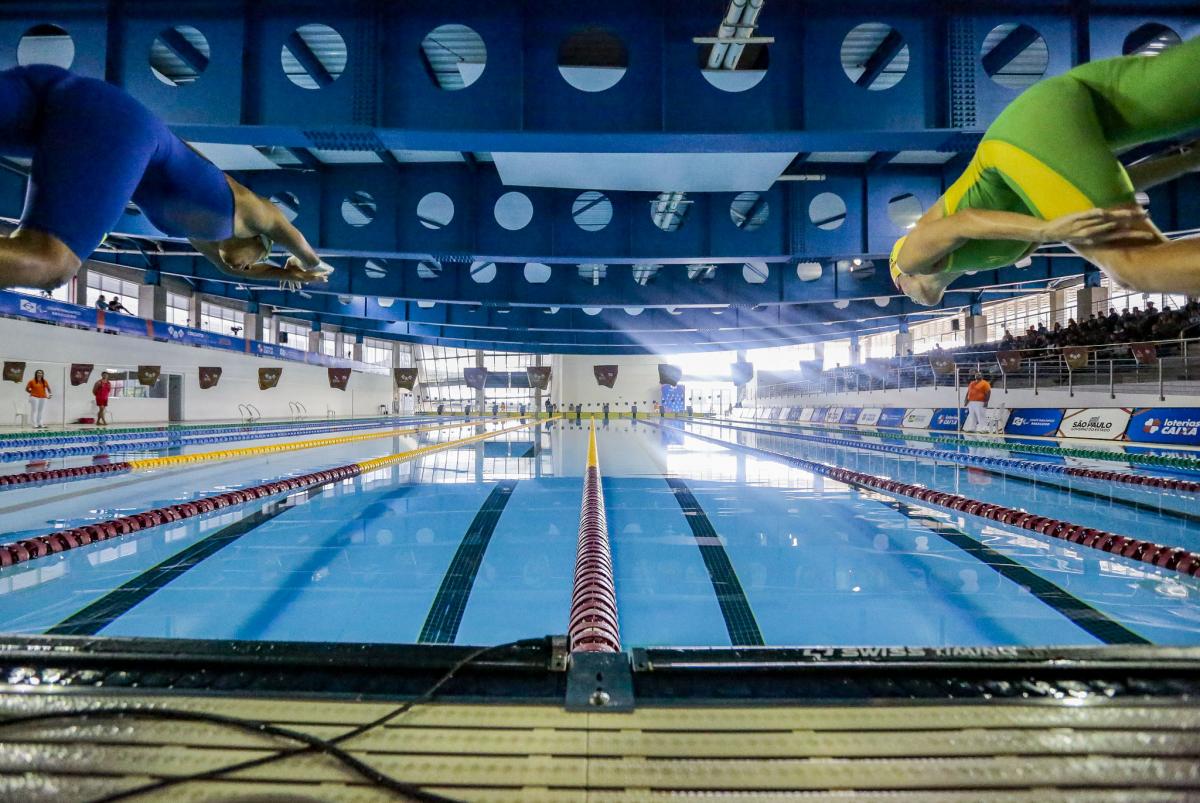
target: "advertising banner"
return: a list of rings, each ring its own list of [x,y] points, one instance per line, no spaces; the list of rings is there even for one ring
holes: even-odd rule
[[[660,385],[669,385],[673,386],[678,385],[682,378],[682,369],[678,366],[667,364],[658,364],[659,382]]]
[[[1133,411],[1126,430],[1126,438],[1131,441],[1180,445],[1200,445],[1200,408],[1141,408]]]
[[[954,363],[953,359],[947,356],[930,356],[930,364],[934,373],[940,375],[951,375],[954,371]]]
[[[904,421],[908,412],[906,408],[892,408],[883,408],[880,412],[878,420],[876,425],[881,428],[898,428],[904,425]]]
[[[836,423],[840,422],[842,412],[844,408],[835,406],[828,408],[824,420],[827,423]]]
[[[941,408],[935,411],[928,426],[929,429],[941,431],[958,431],[965,420],[967,412],[965,408]]]
[[[812,408],[806,407],[801,409],[800,413],[797,420],[800,422],[810,422],[813,417],[814,409]]]
[[[282,367],[266,367],[258,369],[258,382],[260,390],[264,390],[276,387],[281,376],[282,371]]]
[[[345,391],[351,376],[351,368],[346,368],[328,367],[327,371],[330,388]]]
[[[1155,343],[1135,343],[1130,346],[1131,351],[1136,361],[1140,365],[1152,365],[1156,363],[1158,358],[1157,349]]]
[[[1011,412],[1008,420],[1004,428],[1005,433],[1014,435],[1037,436],[1056,436],[1063,421],[1063,410],[1056,408],[1014,408]]]
[[[1086,367],[1088,363],[1090,354],[1090,348],[1083,346],[1065,346],[1062,350],[1063,358],[1070,370],[1080,370]]]
[[[934,410],[927,408],[913,408],[907,410],[903,418],[901,426],[905,428],[909,428],[924,429],[929,427],[934,415]]]
[[[666,412],[683,412],[685,405],[684,401],[686,390],[685,386],[662,385],[660,401],[661,409]]]
[[[615,365],[593,365],[593,371],[598,385],[610,388],[613,388],[617,379],[619,366]]]
[[[526,368],[527,381],[530,388],[544,390],[548,389],[551,377],[551,366],[531,366]]]
[[[1022,363],[1022,352],[1014,350],[999,351],[997,355],[997,360],[1004,373],[1009,374],[1014,373],[1020,370]]]
[[[1131,416],[1131,410],[1120,408],[1075,408],[1064,411],[1063,420],[1059,429],[1059,434],[1064,437],[1104,440],[1122,440]]]
[[[245,339],[172,324],[167,324],[160,322],[153,322],[153,335],[159,338],[164,338],[174,343],[210,348],[216,348],[233,351],[244,351],[246,346]]]
[[[198,373],[199,385],[201,389],[209,389],[217,385],[222,373],[222,368],[214,366],[199,366]]]
[[[134,316],[100,310],[96,310],[97,328],[106,331],[130,336],[150,338],[154,337],[154,328],[153,321]]]
[[[826,420],[826,415],[829,409],[828,407],[813,407],[810,421],[813,423],[822,423]]]
[[[137,369],[138,380],[140,385],[145,386],[152,386],[156,384],[161,374],[161,366],[155,365],[139,365]]]
[[[475,389],[484,389],[487,379],[488,372],[486,368],[474,367],[468,367],[463,369],[463,376],[465,384],[469,387]]]
[[[857,423],[862,412],[862,408],[856,407],[847,407],[842,410],[840,419],[840,423],[845,424],[853,424]]]
[[[857,420],[858,426],[874,426],[879,423],[882,411],[880,408],[864,408],[861,412]]]
[[[55,323],[94,328],[97,320],[97,310],[50,299],[35,298],[17,293],[0,291],[0,314],[13,316]]]
[[[78,386],[87,382],[94,368],[94,364],[87,364],[73,363],[70,368],[70,384],[73,386]]]
[[[5,361],[3,365],[3,380],[18,383],[22,381],[26,367],[26,363],[22,361]]]
[[[394,371],[394,377],[397,387],[408,390],[413,390],[417,379],[417,368],[396,368]]]

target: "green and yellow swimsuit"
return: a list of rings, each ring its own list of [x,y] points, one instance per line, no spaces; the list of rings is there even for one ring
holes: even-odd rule
[[[1018,96],[989,126],[968,167],[942,197],[946,217],[964,208],[1016,212],[1047,220],[1097,207],[1109,207],[1134,202],[1134,188],[1116,153],[1141,144],[1175,137],[1200,127],[1200,38],[1195,38],[1154,56],[1125,56],[1083,64],[1062,75],[1041,81]],[[1033,250],[1033,244],[1008,240],[971,240],[947,256],[944,271],[954,273],[998,268],[1014,263]],[[891,251],[890,264],[893,281],[901,274],[895,261],[905,238],[899,239]]]

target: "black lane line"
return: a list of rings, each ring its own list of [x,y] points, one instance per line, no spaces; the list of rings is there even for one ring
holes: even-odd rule
[[[94,635],[163,587],[172,582],[197,565],[263,524],[296,506],[283,499],[272,503],[232,524],[215,532],[125,583],[46,631],[50,635]],[[310,498],[322,489],[314,488],[307,492]]]
[[[517,480],[507,480],[497,483],[476,515],[460,543],[430,608],[418,639],[419,643],[451,644],[455,642],[460,624],[483,558],[499,520],[517,484]]]
[[[1107,644],[1152,644],[1149,640],[1135,633],[1075,596],[1016,561],[983,544],[949,524],[904,502],[900,502],[876,490],[849,481],[861,494],[897,511],[924,526],[935,534],[961,549],[1009,580],[1027,588],[1038,599],[1070,620],[1079,627]],[[698,438],[725,445],[730,448],[766,455],[785,462],[796,458],[766,449],[733,443],[710,436],[689,433]]]
[[[885,496],[875,500],[897,511],[967,553],[1005,578],[1027,589],[1039,600],[1106,644],[1148,644],[1152,643],[1049,580],[1037,574],[1023,565],[973,538],[952,525],[912,506]],[[876,492],[865,490],[859,492],[870,498],[881,497]]]
[[[747,598],[720,538],[708,517],[684,481],[678,478],[666,478],[690,526],[710,578],[733,646],[751,646],[766,645]]]

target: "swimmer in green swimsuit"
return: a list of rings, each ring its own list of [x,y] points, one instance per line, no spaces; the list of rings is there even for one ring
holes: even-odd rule
[[[1019,96],[992,122],[965,172],[892,249],[889,268],[897,287],[919,304],[938,304],[947,286],[962,272],[994,269],[1018,262],[1042,243],[1061,242],[1102,269],[1120,285],[1145,292],[1200,294],[1200,239],[1168,241],[1136,202],[1134,193],[1200,168],[1200,147],[1177,148],[1125,169],[1115,154],[1138,145],[1177,137],[1200,128],[1200,38],[1195,38],[1155,56],[1126,56],[1088,63],[1034,85]]]

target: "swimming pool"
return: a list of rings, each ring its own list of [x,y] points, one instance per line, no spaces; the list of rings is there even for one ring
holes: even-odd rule
[[[819,466],[882,477],[1187,551],[1200,551],[1200,511],[1194,493],[1036,470],[1024,462],[1063,463],[1062,458],[790,426],[739,422],[614,420],[595,424],[622,646],[717,646],[969,647],[1127,644],[1200,645],[1200,580],[1181,571],[826,475]],[[344,433],[365,436],[353,442],[4,488],[0,493],[0,524],[10,540],[101,521],[316,471],[418,450],[419,455],[317,486],[293,489],[0,568],[0,615],[5,633],[353,643],[493,644],[567,631],[590,422],[397,420]],[[132,454],[118,443],[105,444],[107,460],[195,454],[214,446],[136,443]],[[327,437],[319,433],[271,438],[252,430],[237,449]],[[40,458],[39,470],[91,464],[95,454]],[[1123,474],[1200,479],[1189,472],[1120,465]],[[878,448],[890,444],[920,449],[907,455]],[[28,469],[17,462],[2,465],[5,472]]]

